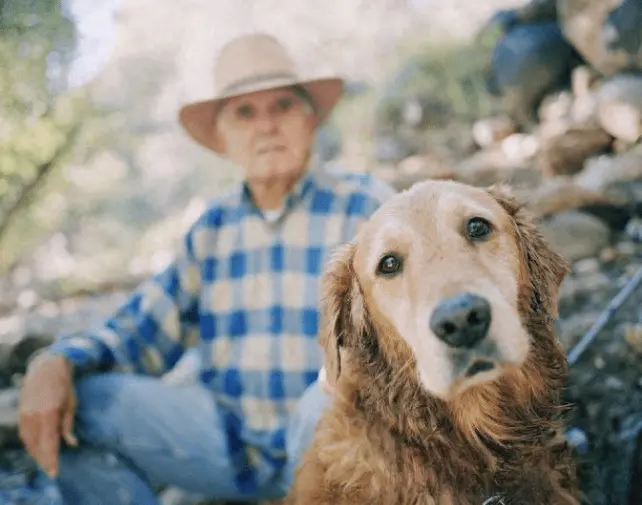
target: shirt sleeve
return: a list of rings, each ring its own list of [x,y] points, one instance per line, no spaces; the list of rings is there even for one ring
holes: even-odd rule
[[[196,344],[198,335],[200,290],[201,284],[200,267],[194,255],[193,229],[182,240],[176,259],[166,269],[143,282],[128,298],[123,305],[97,328],[84,332],[62,335],[48,348],[48,352],[66,357],[77,371],[104,370],[116,369],[149,375],[159,376],[170,370],[178,361],[187,348]]]
[[[369,174],[364,177],[365,185],[362,191],[365,201],[360,218],[360,226],[371,217],[374,212],[385,202],[398,192],[393,187],[375,176]]]

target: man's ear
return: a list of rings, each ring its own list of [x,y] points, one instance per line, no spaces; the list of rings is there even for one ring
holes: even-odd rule
[[[553,318],[558,318],[558,309],[559,289],[562,282],[569,270],[569,266],[566,260],[550,246],[537,227],[533,217],[517,200],[512,194],[511,189],[503,184],[489,187],[488,191],[514,220],[517,240],[522,255],[523,271],[523,281],[529,286],[531,308],[537,312],[544,312]]]
[[[326,369],[328,383],[334,385],[340,376],[342,369],[341,355],[342,349],[353,344],[357,335],[363,331],[363,317],[364,311],[363,298],[352,265],[354,254],[354,246],[351,242],[337,248],[333,253],[326,267],[321,280],[321,326],[319,339],[324,351],[324,365]]]

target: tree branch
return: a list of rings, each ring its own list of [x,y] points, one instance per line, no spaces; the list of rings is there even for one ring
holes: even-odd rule
[[[45,182],[46,178],[52,171],[63,156],[68,153],[74,143],[73,139],[80,127],[80,124],[76,124],[67,135],[68,141],[61,146],[53,155],[50,160],[38,166],[36,176],[19,191],[13,202],[10,203],[0,219],[0,244],[8,230],[10,225],[20,210],[28,204],[39,187]]]

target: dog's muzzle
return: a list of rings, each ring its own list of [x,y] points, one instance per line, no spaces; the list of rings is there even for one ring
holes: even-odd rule
[[[462,293],[457,295],[444,299],[435,307],[430,319],[430,328],[436,336],[450,348],[452,361],[457,375],[462,374],[465,378],[470,378],[484,372],[490,371],[496,368],[496,362],[499,357],[495,344],[486,338],[491,324],[492,316],[490,303],[484,298],[478,295],[470,293]]]
[[[463,293],[443,300],[435,307],[430,319],[430,328],[438,338],[452,348],[472,348],[477,344],[487,335],[491,321],[491,306],[485,298],[471,293]]]

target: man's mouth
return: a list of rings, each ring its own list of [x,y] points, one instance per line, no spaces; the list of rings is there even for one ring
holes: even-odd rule
[[[267,154],[281,152],[285,151],[285,147],[284,146],[280,146],[276,145],[278,146],[271,146],[259,148],[256,153],[260,155]]]

